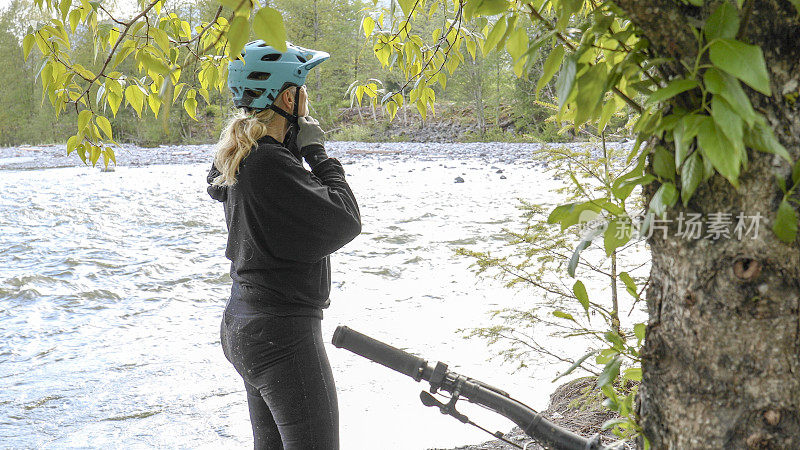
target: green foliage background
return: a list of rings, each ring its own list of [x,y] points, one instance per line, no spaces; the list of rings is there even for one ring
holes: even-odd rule
[[[333,57],[312,71],[307,83],[311,93],[312,114],[339,139],[381,139],[381,133],[374,133],[376,120],[385,128],[388,119],[377,102],[361,114],[364,123],[343,118],[342,111],[353,107],[348,89],[353,81],[381,80],[385,89],[396,89],[404,82],[402,74],[381,66],[364,35],[361,23],[367,7],[373,7],[372,2],[331,0],[277,0],[270,4],[283,15],[288,40],[296,44],[329,52]],[[558,134],[561,125],[544,121],[552,114],[547,107],[537,103],[534,93],[537,70],[541,70],[542,60],[537,60],[530,77],[520,79],[514,75],[511,58],[506,54],[497,52],[485,56],[480,53],[460,71],[454,73],[447,88],[435,87],[439,115],[425,118],[427,122],[446,120],[474,127],[476,131],[465,136],[464,140],[536,140],[557,141],[574,139],[572,132]],[[39,52],[33,50],[26,61],[23,57],[23,37],[29,24],[44,23],[48,17],[30,0],[14,0],[0,11],[0,63],[4,69],[0,74],[0,146],[62,142],[74,132],[76,112],[68,111],[56,118],[54,106],[41,96],[41,80],[36,76],[44,60]],[[209,89],[207,102],[198,95],[196,123],[180,104],[157,117],[145,111],[140,118],[132,108],[121,108],[115,117],[106,108],[116,142],[131,142],[146,146],[213,142],[218,136],[232,105],[228,93]],[[212,20],[219,2],[203,0],[198,2],[165,2],[162,13],[174,11],[194,27]],[[95,72],[101,66],[102,54],[95,58],[92,42],[93,31],[80,23],[72,40],[72,60]],[[412,106],[405,115],[410,130],[422,120]],[[115,69],[123,73],[135,72],[135,64],[127,58]],[[444,19],[436,12],[426,26],[428,34]],[[192,77],[185,69],[180,78],[181,82],[193,82]],[[552,100],[554,92],[551,85],[543,99]],[[257,35],[251,32],[247,39],[255,39]],[[111,9],[114,2],[103,2]],[[364,126],[374,131],[364,133]]]

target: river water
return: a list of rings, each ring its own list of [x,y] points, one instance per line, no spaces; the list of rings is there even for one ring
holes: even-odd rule
[[[246,448],[252,445],[243,385],[219,347],[219,320],[231,284],[224,252],[226,232],[222,207],[205,194],[206,163],[122,167],[107,173],[83,166],[34,170],[0,170],[3,188],[0,208],[0,448]],[[561,185],[529,156],[536,146],[442,144],[430,151],[421,143],[403,154],[404,145],[334,143],[332,153],[343,160],[363,215],[363,234],[333,256],[332,307],[324,313],[323,329],[328,338],[340,323],[432,360],[443,360],[456,370],[503,388],[537,409],[545,408],[556,369],[538,366],[514,373],[514,367],[487,361],[494,352],[481,340],[466,340],[458,329],[491,324],[488,312],[499,307],[529,304],[535,300],[501,287],[499,282],[477,279],[471,271],[469,259],[453,254],[459,246],[483,251],[504,244],[502,229],[519,224],[518,198],[545,204],[557,201],[549,191]],[[489,436],[421,405],[418,396],[421,384],[328,344],[339,395],[343,449],[424,449],[483,441]],[[463,412],[494,430],[507,431],[512,425],[505,419],[467,404]]]

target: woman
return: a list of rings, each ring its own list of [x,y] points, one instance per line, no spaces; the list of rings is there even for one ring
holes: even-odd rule
[[[232,290],[221,325],[221,341],[226,357],[244,379],[256,449],[338,449],[338,407],[333,377],[321,336],[322,310],[329,305],[330,279],[329,255],[356,237],[361,229],[359,209],[338,160],[328,157],[323,146],[324,134],[316,121],[308,116],[305,79],[309,70],[330,56],[326,53],[309,50],[289,44],[286,52],[280,52],[258,40],[246,45],[241,59],[230,63],[228,83],[236,107],[242,108],[223,131],[208,179],[210,196],[224,204],[228,235],[226,255],[231,261]],[[311,173],[302,166],[303,159],[310,165]]]

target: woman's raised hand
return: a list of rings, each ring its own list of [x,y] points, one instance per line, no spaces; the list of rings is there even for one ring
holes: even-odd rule
[[[324,148],[324,132],[319,125],[317,120],[309,116],[298,117],[298,133],[296,142],[301,154],[312,169],[319,163],[328,158]]]

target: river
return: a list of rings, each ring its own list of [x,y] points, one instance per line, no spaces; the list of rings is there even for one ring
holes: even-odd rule
[[[206,196],[205,176],[209,163],[122,165],[111,173],[84,166],[20,170],[9,164],[1,172],[3,192],[0,198],[0,435],[0,448],[248,448],[252,442],[242,381],[223,356],[219,344],[219,321],[231,283],[224,251],[226,236],[222,206]],[[483,251],[504,244],[503,227],[519,227],[518,198],[547,205],[557,200],[550,191],[559,185],[531,155],[538,145],[480,144],[390,144],[332,143],[330,152],[342,160],[363,212],[363,234],[334,255],[332,305],[325,313],[322,329],[329,338],[340,323],[429,359],[447,361],[453,369],[502,388],[540,410],[546,406],[556,368],[535,365],[516,373],[513,366],[488,361],[495,351],[480,340],[465,339],[459,329],[491,324],[490,310],[536,300],[503,288],[500,282],[475,278],[468,258],[454,255],[459,246]],[[328,344],[339,395],[343,449],[427,449],[487,440],[488,435],[421,405],[418,396],[421,384]],[[471,405],[464,405],[464,413],[493,430],[510,430],[509,421]],[[209,149],[199,147],[187,161],[210,161]]]

